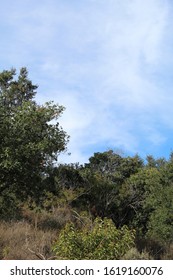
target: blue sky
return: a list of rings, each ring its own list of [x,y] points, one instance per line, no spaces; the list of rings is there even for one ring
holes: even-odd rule
[[[173,148],[173,12],[173,0],[167,0],[36,0],[8,0],[1,2],[0,17],[0,32],[1,36],[0,51],[0,71],[13,67],[18,70],[23,66],[27,67],[30,77],[34,83],[39,85],[37,99],[40,104],[50,100],[65,106],[66,110],[60,120],[60,124],[70,136],[68,147],[71,156],[65,155],[60,157],[60,161],[67,162],[87,162],[89,157],[95,152],[101,152],[109,149],[122,150],[129,155],[133,155],[137,153],[144,158],[149,154],[159,157],[168,157]]]

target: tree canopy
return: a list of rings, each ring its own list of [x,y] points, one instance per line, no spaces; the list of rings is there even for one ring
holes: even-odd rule
[[[26,68],[21,68],[19,75],[16,80],[16,70],[14,69],[0,73],[0,157],[0,187],[1,193],[12,190],[18,196],[26,198],[28,196],[37,196],[42,187],[42,181],[49,173],[50,168],[52,168],[54,161],[57,161],[59,153],[65,151],[69,137],[59,124],[57,120],[64,111],[64,107],[49,101],[43,105],[39,105],[34,99],[38,87],[31,82],[28,78],[28,73]],[[51,122],[55,120],[57,122]]]

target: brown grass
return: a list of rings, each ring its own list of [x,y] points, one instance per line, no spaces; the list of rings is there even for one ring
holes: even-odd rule
[[[2,220],[0,223],[0,259],[21,260],[29,260],[44,259],[49,259],[53,258],[53,254],[51,248],[53,243],[57,238],[59,232],[64,226],[68,221],[72,220],[72,215],[70,209],[65,207],[63,208],[57,208],[51,213],[44,211],[37,213],[28,209],[23,209],[23,220],[19,221],[3,222]]]
[[[21,222],[13,222],[9,223],[1,222],[0,227],[0,259],[23,260],[32,260],[39,259],[36,253],[43,255],[46,259],[52,257],[53,255],[51,251],[52,242],[57,238],[57,232],[52,230],[45,231],[37,229],[34,229],[32,225],[25,221]]]

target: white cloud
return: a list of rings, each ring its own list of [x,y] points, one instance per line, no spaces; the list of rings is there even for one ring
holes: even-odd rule
[[[165,94],[165,88],[159,86],[162,78],[162,67],[169,68],[169,57],[164,53],[167,49],[166,42],[171,43],[167,30],[171,31],[170,16],[169,12],[171,5],[171,1],[153,0],[126,0],[122,1],[116,0],[99,0],[77,1],[64,0],[54,1],[29,1],[25,2],[17,0],[14,9],[9,10],[2,19],[8,27],[10,36],[17,38],[14,43],[15,51],[12,45],[7,46],[8,54],[7,61],[28,66],[34,80],[40,84],[39,100],[52,99],[66,107],[66,111],[62,117],[62,125],[72,138],[69,144],[69,151],[73,154],[66,160],[85,162],[94,147],[119,147],[131,152],[140,151],[142,145],[163,143],[166,139],[160,130],[154,125],[158,122],[171,127],[172,123],[170,120],[172,97],[170,97],[170,90]],[[6,45],[9,39],[4,33]],[[8,5],[9,0],[3,5]]]

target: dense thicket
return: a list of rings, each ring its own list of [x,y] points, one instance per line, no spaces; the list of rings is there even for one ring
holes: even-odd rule
[[[73,195],[68,202],[73,207],[78,211],[88,211],[93,217],[110,218],[118,229],[125,225],[131,229],[135,229],[136,233],[136,245],[140,251],[147,247],[153,255],[159,256],[166,248],[170,246],[173,241],[173,165],[172,153],[169,159],[155,159],[151,156],[148,156],[145,162],[137,155],[132,157],[119,155],[110,150],[102,153],[96,153],[89,159],[89,163],[82,166],[76,166],[70,165],[59,166],[55,171],[55,178],[61,184],[56,186],[62,186],[63,192],[67,196],[68,192],[73,191]],[[60,174],[64,174],[62,178]]]
[[[28,78],[27,70],[22,68],[17,79],[15,79],[16,73],[14,69],[0,73],[0,219],[4,220],[21,219],[23,208],[32,207],[36,211],[46,211],[50,215],[57,209],[68,209],[71,216],[70,221],[61,221],[62,229],[54,246],[57,256],[65,258],[94,258],[100,254],[100,258],[106,258],[105,248],[112,248],[112,252],[107,254],[107,258],[121,258],[127,249],[134,245],[139,251],[146,250],[154,258],[160,258],[165,251],[172,246],[173,240],[173,153],[169,159],[162,158],[156,159],[150,154],[144,161],[138,155],[132,156],[127,156],[117,153],[111,150],[94,154],[85,165],[73,164],[54,164],[59,154],[65,150],[68,140],[68,136],[58,123],[51,120],[57,120],[65,108],[50,102],[43,105],[38,105],[34,99],[37,88]],[[128,238],[126,242],[122,234],[123,227]],[[122,237],[114,243],[114,235]],[[94,246],[95,250],[92,256],[90,248]],[[105,236],[105,247],[101,245]],[[99,227],[100,232],[93,231]],[[114,253],[115,247],[120,249]],[[58,247],[61,253],[57,253]],[[109,226],[111,231],[106,230]],[[69,244],[68,251],[66,244]]]

